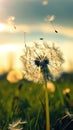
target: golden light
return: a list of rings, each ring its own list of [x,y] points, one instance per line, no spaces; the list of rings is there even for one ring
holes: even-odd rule
[[[69,92],[71,91],[70,88],[67,88],[63,90],[63,94],[71,93]]]
[[[55,85],[51,82],[50,81],[47,83],[47,87],[50,92],[55,92]]]
[[[55,85],[50,81],[48,81],[47,84],[47,88],[49,91],[50,92],[54,93],[55,91]],[[45,90],[45,87],[44,88]]]
[[[42,4],[45,6],[48,5],[48,1],[47,0],[43,0]]]
[[[23,77],[22,73],[20,71],[16,69],[12,70],[8,73],[7,78],[8,81],[12,83],[15,83],[22,79]]]
[[[14,68],[15,69],[21,70],[22,66],[21,62],[20,61],[20,57],[23,53],[22,49],[23,50],[24,43],[23,45],[18,44],[18,45],[13,44],[15,45],[9,43],[9,44],[0,45],[0,74],[2,74],[9,71]]]
[[[6,25],[1,23],[0,24],[0,32],[7,30],[6,29]]]

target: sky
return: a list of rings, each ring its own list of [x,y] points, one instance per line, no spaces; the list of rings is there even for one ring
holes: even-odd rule
[[[65,66],[68,67],[68,65],[72,63],[73,49],[73,0],[0,0],[0,55],[1,55],[0,57],[7,54],[9,54],[11,53],[11,58],[13,54],[11,51],[15,53],[16,50],[20,48],[23,46],[24,42],[28,42],[29,45],[31,41],[32,42],[40,40],[40,38],[44,38],[44,40],[50,41],[56,43],[61,47],[65,56],[66,62]],[[0,64],[4,64],[4,63],[1,59]],[[8,59],[8,55],[7,55],[6,60],[7,63]],[[15,47],[16,49],[15,51]],[[18,52],[19,54],[19,51]]]
[[[45,39],[62,43],[63,42],[67,41],[68,42],[72,42],[73,40],[73,4],[73,0],[0,0],[0,44],[3,43],[22,43],[24,40],[24,32],[26,32],[26,40],[29,41],[31,40],[32,41],[40,39],[40,37],[43,37]],[[52,17],[50,16],[54,16],[54,19],[50,22],[47,20],[45,20],[47,16]],[[9,18],[11,17],[15,18],[9,24]],[[58,32],[56,35],[55,30],[59,31]],[[4,28],[2,25],[3,23],[5,26]],[[13,27],[16,26],[16,29]],[[46,5],[44,4],[45,2],[46,4]]]

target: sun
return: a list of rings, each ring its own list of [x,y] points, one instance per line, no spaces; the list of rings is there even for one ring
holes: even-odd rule
[[[0,32],[2,32],[6,30],[6,25],[1,23],[0,24]]]

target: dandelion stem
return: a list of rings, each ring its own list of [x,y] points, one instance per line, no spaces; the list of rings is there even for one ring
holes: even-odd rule
[[[45,97],[46,109],[46,130],[50,130],[50,120],[49,107],[48,94],[47,87],[47,81],[45,79]]]

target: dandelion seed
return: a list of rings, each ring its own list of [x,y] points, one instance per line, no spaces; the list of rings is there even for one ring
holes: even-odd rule
[[[48,15],[45,19],[45,21],[51,22],[54,21],[55,17],[55,15],[51,15],[51,16]]]
[[[62,72],[62,64],[64,61],[62,54],[62,53],[58,47],[55,47],[55,46],[53,43],[51,47],[47,42],[43,42],[42,44],[36,43],[34,43],[32,47],[26,46],[24,53],[24,54],[21,58],[21,59],[23,63],[23,68],[24,78],[28,80],[30,80],[36,82],[41,82],[45,79],[44,78],[47,80],[54,80],[58,77],[59,77]]]
[[[45,21],[51,23],[52,26],[55,32],[55,33],[59,33],[58,32],[55,28],[53,24],[54,19],[55,21],[55,16],[53,15],[49,16],[49,14],[45,19]]]
[[[7,22],[9,26],[11,32],[14,32],[12,31],[16,30],[16,26],[14,22],[15,21],[15,17],[14,16],[10,16],[7,20]]]
[[[27,121],[23,121],[19,120],[15,122],[14,121],[11,125],[10,123],[8,129],[11,130],[20,130],[24,129],[20,126],[27,123]]]

